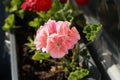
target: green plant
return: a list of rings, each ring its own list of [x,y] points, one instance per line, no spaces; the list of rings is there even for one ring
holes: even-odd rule
[[[84,22],[78,19],[84,16],[80,13],[80,12],[78,8],[77,8],[68,0],[67,1],[65,4],[59,2],[61,1],[57,0],[53,0],[53,2],[51,8],[47,11],[40,11],[40,12],[33,10],[32,12],[31,8],[27,10],[24,10],[19,7],[25,2],[22,0],[11,0],[11,1],[6,3],[7,6],[6,9],[9,13],[8,17],[5,19],[5,23],[3,27],[3,29],[9,32],[11,32],[11,30],[14,30],[21,27],[31,27],[35,29],[35,30],[39,29],[39,27],[45,23],[50,19],[58,21],[68,21],[70,24],[71,29],[72,29],[71,25],[73,25],[76,23],[81,26],[82,25],[83,29],[83,33],[87,34],[86,35],[86,39],[90,42],[88,44],[92,42],[96,37],[97,34],[101,28],[101,25],[99,24],[89,24],[83,27],[82,22]],[[78,57],[81,56],[85,59],[89,60],[90,55],[89,57],[87,50],[85,49],[81,50],[79,46],[79,41],[77,42],[73,48],[68,51],[70,53],[59,59],[55,59],[51,57],[50,53],[46,52],[43,52],[42,49],[38,50],[37,51],[35,45],[34,41],[35,37],[33,39],[34,33],[33,35],[28,37],[28,42],[24,44],[25,46],[29,47],[29,52],[34,54],[32,57],[32,59],[36,61],[40,61],[40,63],[45,62],[43,61],[48,61],[60,66],[62,66],[62,70],[61,71],[65,72],[65,76],[69,77],[68,78],[68,80],[80,80],[86,76],[89,75],[89,70],[85,69],[78,63],[81,63],[77,60],[80,58]],[[66,36],[64,37],[67,38],[71,36],[69,35]],[[74,27],[73,32],[75,32],[75,28]],[[35,4],[33,8],[32,6],[32,10],[35,6]],[[20,21],[20,23],[16,22],[19,21]],[[72,33],[72,30],[68,30],[71,31]],[[44,1],[46,0],[42,0]],[[25,9],[27,9],[26,7]],[[26,1],[27,3],[27,0]],[[59,47],[59,44],[58,45]]]

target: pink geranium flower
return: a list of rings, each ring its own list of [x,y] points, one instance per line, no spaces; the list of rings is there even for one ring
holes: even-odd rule
[[[74,27],[73,26],[70,30],[70,23],[66,21],[59,21],[57,22],[53,20],[49,20],[46,24],[45,22],[45,25],[41,26],[40,29],[38,29],[34,43],[35,43],[36,47],[37,50],[42,49],[43,49],[47,52],[51,54],[50,55],[54,58],[61,58],[66,54],[67,54],[69,49],[72,49],[77,42],[80,38],[80,36],[76,28]]]

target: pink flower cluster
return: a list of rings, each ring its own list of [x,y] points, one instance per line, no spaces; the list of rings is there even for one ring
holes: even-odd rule
[[[38,12],[43,11],[47,11],[51,8],[52,4],[52,0],[26,0],[22,3],[21,8],[24,10],[34,11]]]
[[[42,51],[46,51],[46,52],[50,53],[51,57],[56,58],[61,58],[66,54],[67,54],[69,49],[72,49],[77,42],[80,38],[80,37],[79,33],[75,27],[72,27],[70,30],[70,23],[66,21],[60,21],[56,22],[55,20],[48,20],[48,22],[46,23],[37,30],[36,37],[34,41],[35,46],[36,44],[36,49],[38,50],[42,49]]]

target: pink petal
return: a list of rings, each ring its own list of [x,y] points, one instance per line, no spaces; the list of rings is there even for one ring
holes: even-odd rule
[[[74,27],[72,27],[72,28],[68,34],[68,35],[65,42],[66,42],[66,43],[69,47],[67,48],[72,49],[77,42],[80,38],[80,36],[76,28]]]
[[[54,33],[56,33],[56,21],[54,20],[48,20],[48,22],[44,25],[46,28],[46,30],[49,34],[50,35]]]
[[[69,34],[75,44],[79,39],[80,41],[80,35],[76,28],[74,27],[72,27],[71,30],[70,34]]]
[[[26,7],[27,3],[25,1],[21,6],[22,9],[25,10],[27,9],[27,5]]]
[[[50,36],[47,41],[47,47],[46,45],[47,52],[49,52],[52,57],[55,58],[62,58],[66,53],[67,55],[67,51],[68,51],[66,47],[66,46],[63,41],[64,41],[64,40],[63,36],[57,35],[58,34],[54,34]]]
[[[46,31],[44,29],[42,25],[40,28],[41,29],[38,29],[36,37],[34,41],[34,43],[36,46],[36,48],[37,50],[42,48],[45,47],[46,47],[46,43],[47,39],[48,36]]]
[[[59,21],[56,23],[57,31],[58,34],[66,35],[66,32],[67,34],[70,29],[69,28],[70,23],[66,21],[67,22]]]

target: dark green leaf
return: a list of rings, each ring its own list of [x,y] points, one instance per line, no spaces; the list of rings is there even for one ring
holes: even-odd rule
[[[22,20],[24,17],[24,10],[18,10],[18,15]]]
[[[101,24],[92,24],[85,26],[83,30],[83,34],[84,32],[86,34],[86,38],[88,41],[92,41],[96,38],[97,34],[100,30],[102,26]]]

